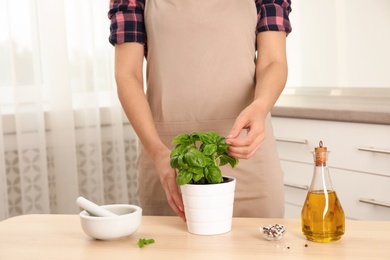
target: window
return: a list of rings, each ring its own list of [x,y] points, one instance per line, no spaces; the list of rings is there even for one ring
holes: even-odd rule
[[[2,113],[12,112],[14,104],[40,102],[47,103],[51,91],[56,91],[56,86],[47,82],[45,75],[54,73],[59,76],[59,83],[66,81],[71,90],[73,105],[77,107],[77,102],[84,102],[87,93],[95,93],[100,103],[107,103],[105,92],[112,90],[114,86],[113,81],[113,47],[108,43],[109,27],[109,20],[107,16],[109,1],[84,0],[80,1],[73,0],[59,1],[39,0],[35,1],[27,0],[0,0],[0,11],[0,66],[0,103]],[[62,5],[63,12],[54,14],[50,13],[50,5]],[[48,53],[47,48],[52,48]]]
[[[292,0],[292,12],[290,16],[293,28],[292,32],[287,39],[289,70],[288,87],[313,87],[382,88],[390,88],[390,81],[388,75],[390,67],[390,37],[388,33],[390,26],[390,0],[373,0],[369,1],[359,0],[329,0],[325,1],[317,0]]]

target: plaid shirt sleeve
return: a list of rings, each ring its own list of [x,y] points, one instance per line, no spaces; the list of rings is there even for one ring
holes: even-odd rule
[[[265,31],[285,31],[287,36],[291,32],[292,28],[289,19],[289,15],[291,11],[291,0],[255,0],[258,16],[258,22],[256,32],[257,33]]]
[[[111,21],[110,28],[109,42],[113,45],[122,43],[127,42],[137,42],[145,45],[145,50],[147,41],[146,32],[144,22],[144,14],[145,0],[110,0],[110,4],[109,8],[108,17]]]

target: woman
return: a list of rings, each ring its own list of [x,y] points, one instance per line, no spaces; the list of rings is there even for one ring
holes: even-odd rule
[[[171,141],[177,134],[195,131],[215,131],[226,138],[226,142],[230,144],[229,154],[241,160],[235,169],[223,168],[223,174],[237,177],[234,216],[257,217],[284,217],[283,175],[276,149],[270,118],[270,111],[283,90],[287,79],[286,36],[291,30],[288,16],[291,10],[290,0],[204,0],[115,0],[110,2],[111,33],[109,40],[115,47],[115,73],[119,98],[126,114],[140,140],[140,147],[137,167],[138,171],[138,192],[140,204],[146,215],[171,215],[175,213],[185,221],[183,202],[175,179],[176,173],[170,166]],[[143,66],[144,56],[147,62],[147,94],[143,88]]]

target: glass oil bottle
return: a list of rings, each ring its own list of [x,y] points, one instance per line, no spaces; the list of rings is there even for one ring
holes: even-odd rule
[[[301,219],[302,231],[308,240],[322,243],[339,240],[345,231],[345,219],[344,212],[334,189],[333,189],[327,164],[328,154],[327,147],[323,147],[322,141],[319,142],[319,147],[315,147],[315,151],[313,152],[314,162],[315,163],[312,181],[301,213]]]

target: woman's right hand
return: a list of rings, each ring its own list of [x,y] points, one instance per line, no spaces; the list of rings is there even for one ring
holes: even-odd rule
[[[155,166],[161,182],[163,188],[165,192],[168,203],[178,216],[186,223],[186,219],[184,211],[184,206],[181,194],[179,190],[179,187],[176,182],[176,171],[171,167],[170,162],[170,150],[167,148],[162,151],[160,151],[154,161]]]

